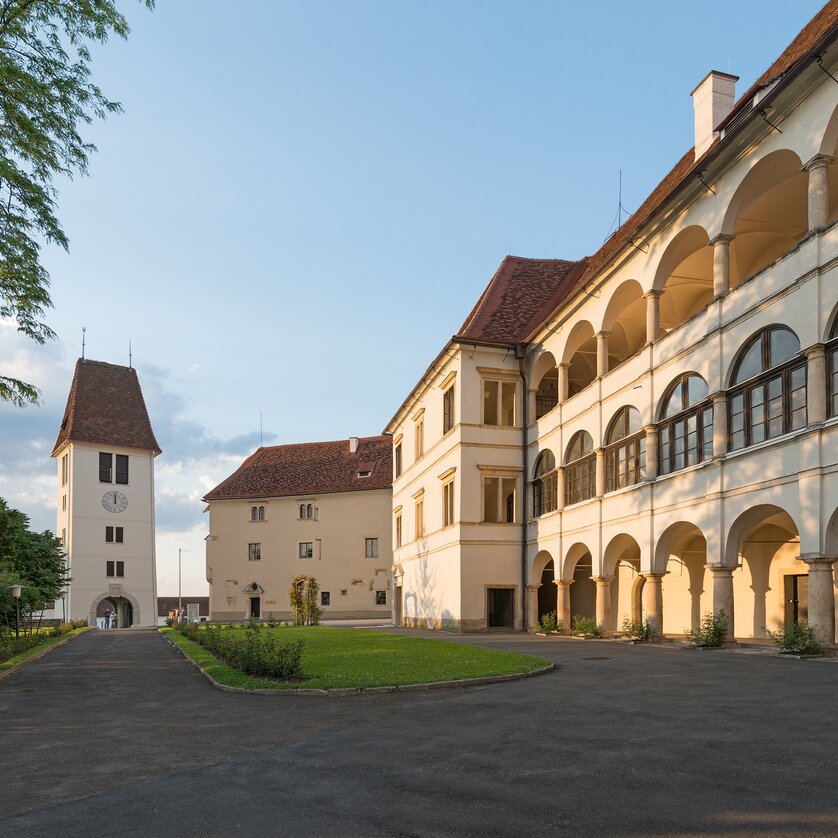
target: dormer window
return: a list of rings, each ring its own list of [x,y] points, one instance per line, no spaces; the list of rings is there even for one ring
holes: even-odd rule
[[[367,478],[371,476],[371,470],[365,470],[361,471],[357,471],[357,477],[360,478]]]

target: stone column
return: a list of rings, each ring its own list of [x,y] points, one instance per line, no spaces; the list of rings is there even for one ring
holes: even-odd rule
[[[829,207],[828,169],[833,158],[826,155],[817,155],[802,167],[808,174],[808,224],[810,232],[825,226],[828,222]]]
[[[554,580],[557,590],[557,620],[562,625],[561,633],[566,634],[570,634],[572,617],[571,613],[570,588],[572,582],[561,580]]]
[[[826,391],[827,387],[826,372],[826,359],[825,348],[821,343],[804,350],[807,357],[807,412],[809,425],[820,425],[827,419],[827,410]]]
[[[730,285],[730,269],[729,246],[733,236],[725,234],[720,234],[713,239],[711,243],[713,247],[713,272],[714,298],[723,297],[728,293]]]
[[[595,476],[596,480],[595,497],[602,497],[606,492],[606,463],[605,450],[602,448],[597,448],[595,452],[596,460],[596,465]]]
[[[720,458],[725,456],[728,450],[728,431],[727,400],[725,392],[718,392],[711,395],[713,406],[713,454],[714,458]]]
[[[562,510],[565,506],[565,488],[564,467],[559,466],[556,470],[556,506],[557,510]]]
[[[611,584],[613,580],[613,576],[599,576],[591,578],[596,582],[596,622],[605,635],[612,633],[611,595]]]
[[[705,565],[705,569],[709,570],[713,575],[713,611],[715,615],[724,612],[728,619],[728,625],[726,637],[727,641],[734,641],[734,619],[735,615],[734,606],[733,582],[732,578],[733,568],[716,565]]]
[[[567,400],[569,392],[569,364],[565,363],[560,363],[557,365],[558,385],[558,401],[560,405]]]
[[[602,378],[608,371],[608,342],[609,332],[603,331],[596,334],[597,364],[597,376]]]
[[[646,621],[650,624],[653,635],[660,637],[663,631],[663,611],[662,588],[662,579],[665,573],[661,572],[649,572],[641,574],[645,580],[642,591],[645,616]]]
[[[528,389],[527,393],[528,403],[527,405],[528,409],[528,421],[531,425],[536,422],[537,412],[537,402],[536,398],[537,394],[537,389]]]
[[[838,556],[828,556],[820,554],[801,554],[800,559],[808,565],[808,624],[814,631],[817,642],[825,647],[835,645],[835,601],[833,565],[838,560]]]
[[[652,481],[656,479],[659,473],[658,452],[658,431],[656,425],[646,425],[644,429],[646,436],[646,443],[645,460],[646,464],[645,471],[645,480]]]
[[[538,620],[538,590],[541,584],[527,585],[527,631],[531,632],[535,631]]]
[[[660,336],[660,298],[663,294],[663,290],[651,290],[644,295],[646,300],[646,344],[654,343]]]

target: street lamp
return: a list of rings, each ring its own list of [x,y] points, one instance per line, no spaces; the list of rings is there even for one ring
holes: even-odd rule
[[[59,595],[62,601],[62,622],[66,623],[66,602],[67,590],[66,588],[62,588],[59,593]]]
[[[17,639],[19,636],[19,603],[22,590],[22,585],[18,584],[13,584],[8,586],[12,593],[12,595],[15,600],[16,610],[16,626],[15,635]]]
[[[181,556],[182,552],[189,552],[188,548],[178,548],[178,611],[182,610],[181,582],[182,578],[181,567],[182,567],[181,560]]]

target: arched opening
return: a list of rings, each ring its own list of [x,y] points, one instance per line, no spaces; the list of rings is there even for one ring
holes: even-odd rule
[[[834,318],[826,347],[827,363],[828,395],[828,412],[830,417],[834,417],[838,416],[838,311]]]
[[[635,280],[628,280],[618,287],[609,301],[603,321],[603,331],[608,332],[608,371],[612,370],[639,352],[646,342],[646,303],[641,286]]]
[[[712,582],[705,568],[707,561],[707,550],[706,539],[699,528],[688,522],[678,522],[670,526],[660,535],[655,550],[655,568],[666,573],[662,581],[662,596],[665,603],[663,629],[665,634],[683,634],[687,629],[698,630],[702,613],[712,611]]]
[[[586,431],[578,431],[571,439],[566,452],[564,461],[565,465],[565,505],[569,506],[593,498],[596,493],[596,458],[591,435]]]
[[[539,419],[551,411],[559,403],[558,372],[554,356],[549,352],[543,352],[538,358],[533,368],[532,380],[538,382],[535,398],[535,418]]]
[[[125,594],[114,596],[107,594],[102,594],[94,600],[91,610],[90,624],[95,625],[99,628],[127,628],[139,622],[139,609],[133,597]]]
[[[733,236],[730,246],[730,287],[733,288],[760,272],[779,257],[793,248],[805,236],[808,229],[808,177],[797,154],[789,150],[780,150],[769,154],[754,165],[737,189],[727,209],[722,231]]]
[[[539,456],[536,462],[532,487],[533,507],[533,517],[536,518],[542,515],[557,510],[557,475],[555,458],[550,449],[545,449]]]
[[[788,512],[774,505],[760,505],[747,510],[734,523],[729,533],[726,554],[727,565],[738,568],[733,573],[735,612],[734,633],[736,637],[762,639],[767,637],[766,629],[776,630],[791,622],[806,623],[808,618],[808,566],[798,559],[800,549],[798,528]]]
[[[638,483],[645,478],[645,436],[639,411],[632,407],[624,407],[613,417],[606,432],[605,443],[606,469],[606,493]]]
[[[828,190],[829,194],[828,223],[832,223],[838,219],[838,106],[833,111],[825,130],[820,149],[820,154],[833,158],[828,168]]]
[[[542,570],[538,592],[538,619],[549,613],[557,610],[557,589],[554,583],[555,576],[554,563],[551,558]]]
[[[640,548],[637,542],[631,535],[619,534],[610,541],[603,555],[604,575],[613,577],[611,584],[611,603],[612,625],[608,630],[621,629],[626,621],[636,621],[642,619],[642,607],[640,595],[643,586],[637,584],[640,572]]]
[[[713,249],[710,245],[707,233],[701,226],[690,226],[678,233],[669,244],[662,257],[657,270],[654,288],[663,292],[660,301],[660,332],[667,333],[702,311],[713,298]]]
[[[713,408],[707,385],[702,377],[694,373],[683,373],[669,386],[662,400],[659,413],[658,438],[658,466],[661,476],[713,458]]]
[[[596,340],[592,325],[587,321],[579,321],[572,328],[564,351],[563,362],[568,364],[568,397],[571,397],[590,385],[595,380],[597,373],[597,355]]]
[[[729,443],[730,450],[737,450],[805,427],[807,423],[807,393],[806,358],[800,354],[800,342],[793,331],[783,326],[773,326],[764,329],[751,338],[745,345],[734,363],[728,395]]]
[[[574,544],[568,552],[565,562],[566,568],[564,578],[572,581],[569,591],[570,599],[570,611],[571,625],[574,617],[583,616],[596,620],[596,585],[592,578],[592,556],[589,550],[583,544]]]

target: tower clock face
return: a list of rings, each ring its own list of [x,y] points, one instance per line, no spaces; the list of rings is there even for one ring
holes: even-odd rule
[[[102,504],[104,509],[112,513],[118,513],[122,512],[127,508],[128,502],[127,498],[122,492],[116,491],[107,491],[102,498]]]

